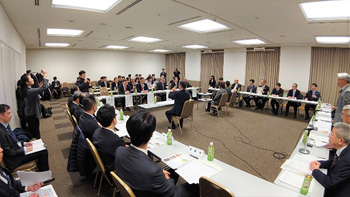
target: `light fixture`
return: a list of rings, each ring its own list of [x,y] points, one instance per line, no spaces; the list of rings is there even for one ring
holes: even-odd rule
[[[171,50],[159,49],[153,49],[155,50],[151,50],[151,52],[157,52],[164,53],[171,52]]]
[[[208,47],[200,45],[188,45],[184,46],[181,47],[185,48],[194,49],[199,49],[208,48]]]
[[[305,16],[308,21],[317,20],[340,20],[349,19],[350,17],[350,1],[346,0],[341,0],[339,1],[323,1],[313,2],[301,3],[300,6]]]
[[[67,47],[71,44],[67,43],[45,43],[45,46],[48,47]]]
[[[119,50],[130,48],[125,46],[124,46],[110,45],[105,48],[110,49],[121,49]]]
[[[217,22],[207,19],[206,19],[198,21],[194,22],[193,22],[178,26],[180,28],[200,33],[207,33],[212,32],[225,30],[230,28]]]
[[[48,28],[47,29],[47,35],[52,36],[65,36],[74,37],[78,37],[84,32],[83,30],[67,29]]]
[[[140,36],[133,38],[128,41],[131,41],[136,42],[149,43],[153,43],[157,42],[162,41],[161,39],[148,37]]]
[[[100,1],[94,0],[52,0],[52,7],[59,8],[73,9],[89,11],[96,12],[100,12],[105,13],[107,12],[123,0],[98,0]]]
[[[241,45],[253,45],[266,44],[265,42],[259,39],[246,39],[244,40],[237,40],[232,42],[234,42]]]
[[[326,44],[349,44],[350,42],[350,37],[346,36],[318,36],[316,37],[315,37],[317,42],[319,43]]]

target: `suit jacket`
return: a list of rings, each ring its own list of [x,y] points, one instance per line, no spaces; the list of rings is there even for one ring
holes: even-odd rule
[[[115,154],[117,148],[121,146],[125,146],[124,140],[111,131],[105,128],[98,128],[94,133],[92,139],[92,141],[96,148],[98,152],[107,171],[112,171],[114,170],[114,166]]]
[[[57,85],[58,88],[62,88],[61,87],[60,81],[57,80],[56,82],[54,81],[53,80],[51,85],[52,89],[55,89]]]
[[[190,82],[185,82],[186,88],[191,87],[193,87],[188,83]]]
[[[213,80],[209,80],[209,86],[215,88],[216,86],[216,81],[215,80],[211,81]]]
[[[182,90],[180,91],[170,92],[168,97],[174,100],[175,100],[174,105],[174,107],[170,110],[172,110],[174,115],[180,115],[182,111],[183,106],[186,101],[190,99],[190,94],[184,90]]]
[[[111,90],[118,89],[119,86],[118,83],[113,82],[112,85]]]
[[[120,87],[119,85],[119,89],[118,93],[121,94],[125,94],[124,87],[122,84]],[[131,92],[130,86],[128,85],[126,85],[126,90],[130,92]]]
[[[316,90],[315,93],[316,98],[314,98],[312,97],[313,93],[312,89],[311,91],[310,89],[306,94],[304,98],[306,98],[310,101],[318,101],[319,99],[320,97],[321,99],[321,93],[320,92]]]
[[[180,74],[182,74],[178,71],[174,71],[173,73],[175,78],[176,77],[177,77],[179,82],[180,80]]]
[[[161,76],[159,77],[164,76],[164,77],[166,81],[167,73],[165,72],[161,72],[160,75]]]
[[[337,107],[335,113],[334,119],[334,123],[343,121],[342,120],[341,114],[342,116],[342,110],[344,106],[350,104],[350,84],[347,85],[349,86],[344,87],[343,90],[340,91],[340,94],[337,103]]]
[[[15,169],[16,167],[20,165],[21,159],[19,159],[19,158],[24,156],[25,154],[24,149],[19,146],[13,138],[9,131],[1,124],[0,125],[0,140],[1,146],[3,150],[3,155],[4,153],[3,159],[8,169]]]
[[[39,95],[48,88],[48,79],[43,79],[44,82],[43,83],[42,87],[34,88],[28,88],[26,91],[27,95],[24,97],[25,105],[25,115],[28,116],[35,116],[39,119],[41,116],[40,108],[41,110],[40,104]]]
[[[116,150],[115,155],[115,172],[125,183],[131,187],[136,196],[146,197],[163,196],[181,196],[180,190],[176,187],[173,179],[166,179],[164,174],[162,168],[156,164],[144,153],[137,149],[132,146],[128,147],[121,147]]]
[[[72,115],[74,115],[75,111],[78,106],[77,104],[73,103],[72,104],[70,108],[69,108],[71,116]]]
[[[79,126],[83,133],[86,138],[90,139],[90,141],[92,141],[92,137],[96,129],[101,128],[99,124],[97,122],[96,118],[92,116],[91,115],[84,112],[85,113],[81,114],[79,122]]]
[[[299,90],[297,89],[296,89],[294,97],[298,99],[304,98],[303,97],[303,96]],[[290,95],[292,98],[293,94],[293,90],[291,88],[288,92],[288,96],[287,94],[288,98]]]
[[[80,118],[80,116],[84,113],[84,109],[83,109],[82,105],[78,105],[80,106],[77,106],[74,112],[74,114],[73,114],[79,124]]]
[[[256,93],[257,89],[258,88],[254,85],[249,85],[247,88],[247,92],[250,92],[251,89],[252,93]]]
[[[241,91],[241,84],[238,83],[237,85],[233,83],[231,87],[232,91],[236,85],[236,90],[239,91]]]
[[[263,95],[267,95],[267,91],[268,93],[270,90],[270,89],[266,84],[263,90],[263,94],[262,92]],[[259,87],[262,87],[262,85],[259,85]]]
[[[88,81],[87,83],[85,83],[85,79],[78,77],[78,78],[75,84],[76,85],[78,86],[81,92],[88,92],[89,90],[89,85]]]
[[[109,88],[110,86],[109,81],[103,82],[105,81],[99,81],[98,84],[100,87],[105,87]]]
[[[6,169],[1,167],[0,172],[2,171],[4,172],[10,177],[11,181],[12,185],[11,183],[12,188],[8,187],[10,186],[4,182],[5,181],[0,180],[0,196],[13,197],[17,197],[19,196],[21,192],[25,192],[25,187],[20,184],[22,183],[18,180],[14,180],[12,174]]]
[[[281,87],[278,91],[275,87],[271,93],[271,95],[274,94],[279,96],[282,97],[283,95],[284,90],[283,90]]]
[[[167,85],[165,81],[163,84],[163,86],[161,82],[158,82],[156,88],[157,86],[157,90],[166,90],[167,89],[166,85]]]
[[[139,82],[136,86],[138,92],[141,92],[142,90],[142,86]],[[149,89],[148,88],[148,87],[146,83],[142,84],[144,85],[144,91]]]
[[[218,105],[220,101],[221,97],[223,93],[227,93],[226,89],[221,89],[218,91],[217,92],[215,96],[212,101],[213,104]]]
[[[348,145],[340,154],[338,159],[332,168],[333,158],[329,158],[329,160],[325,161],[319,161],[321,164],[320,168],[324,168],[328,170],[327,176],[319,170],[313,170],[312,175],[325,189],[324,196],[327,197],[334,197],[332,196],[341,197],[345,197],[349,196],[350,192],[350,146]]]
[[[176,84],[175,81],[172,80],[171,82],[171,86],[170,89],[173,89],[175,87],[177,90],[179,87],[179,80]]]
[[[229,102],[231,98],[232,94],[232,89],[230,87],[226,87],[225,89],[228,94],[228,100],[227,101]]]

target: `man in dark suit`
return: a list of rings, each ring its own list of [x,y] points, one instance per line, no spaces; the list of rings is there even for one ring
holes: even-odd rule
[[[247,88],[247,92],[256,93],[257,89],[257,88],[254,84],[255,80],[254,82],[254,79],[250,79],[249,84],[249,86]],[[250,104],[251,100],[255,97],[251,96],[244,96],[243,99],[245,101],[246,105],[246,107],[250,107]]]
[[[284,90],[281,88],[281,84],[280,83],[276,83],[275,87],[271,93],[272,96],[277,97],[282,97],[283,95]],[[272,111],[274,115],[278,115],[279,105],[280,105],[279,101],[275,99],[271,99],[271,103]]]
[[[166,90],[167,88],[166,80],[164,78],[160,78],[162,79],[157,83],[156,89],[159,90]],[[158,94],[161,98],[162,101],[165,101],[166,99],[166,93],[160,93],[162,94]]]
[[[129,94],[131,91],[129,84],[128,86],[128,81],[124,79],[122,84],[123,85],[119,86],[119,94]],[[121,97],[123,98],[117,98],[119,102],[120,100],[122,107],[123,111],[124,109],[125,111],[125,97]],[[126,109],[129,110],[131,110],[127,107]]]
[[[103,87],[110,88],[110,85],[108,81],[106,76],[102,76],[99,82],[98,81],[98,86]]]
[[[169,83],[171,83],[171,85],[170,89],[174,89],[172,88],[178,89],[179,87],[179,81],[177,77],[173,77],[173,80]]]
[[[160,77],[161,79],[163,75],[164,78],[166,82],[167,73],[166,73],[164,68],[162,68],[162,72],[160,73]]]
[[[73,102],[73,96],[75,91],[80,91],[78,86],[76,85],[74,85],[70,90],[71,93],[68,99],[68,100],[67,104],[69,108],[70,108]]]
[[[42,183],[35,183],[34,185],[23,187],[20,180],[17,180],[13,179],[12,173],[6,169],[1,167],[0,168],[0,196],[19,196],[20,194],[21,193],[27,191],[35,192],[44,184]],[[0,162],[4,161],[3,160],[3,150],[0,146]]]
[[[145,80],[142,76],[140,79],[140,83],[136,85],[137,91],[143,93],[148,93],[148,87],[146,83],[145,84]]]
[[[114,77],[114,80],[111,87],[111,90],[115,90],[119,88],[119,81],[117,77]]]
[[[295,83],[293,83],[292,87],[293,88],[289,90],[287,96],[290,99],[302,99],[303,97],[303,95],[301,93],[297,88],[297,84]],[[286,111],[285,116],[288,116],[290,106],[293,106],[294,108],[294,118],[296,118],[297,112],[297,108],[302,104],[298,102],[288,101],[286,108]]]
[[[216,88],[219,88],[220,84],[219,86],[219,83],[224,83],[223,78],[224,77],[220,77],[216,85]]]
[[[100,128],[101,127],[98,123],[94,115],[97,109],[97,106],[96,101],[93,95],[87,95],[83,100],[84,113],[80,116],[79,121],[79,126],[87,139],[88,137],[92,142],[92,137],[96,129]]]
[[[74,115],[76,109],[79,105],[80,104],[79,99],[81,93],[80,91],[76,91],[75,93],[74,91],[73,97],[73,101],[71,107],[69,108],[71,116],[72,115]]]
[[[317,92],[317,85],[316,83],[312,83],[311,90],[309,90],[306,94],[304,98],[304,100],[309,101],[317,101],[321,98],[321,94],[318,90]],[[305,120],[308,120],[309,118],[309,110],[311,109],[315,110],[316,105],[314,105],[306,104],[305,107]]]
[[[56,75],[54,78],[53,76],[53,81],[51,85],[53,95],[55,99],[59,99],[61,95],[62,92],[61,87],[60,81],[58,81]]]
[[[225,88],[225,84],[224,82],[221,82],[217,85],[219,85],[219,92],[218,90],[215,96],[212,101],[209,101],[207,106],[206,108],[206,112],[210,112],[211,106],[212,104],[217,105],[220,103],[221,98],[224,93],[228,93],[227,92]],[[217,111],[213,110],[213,114],[211,115],[216,115],[217,113]]]
[[[167,117],[169,123],[171,123],[172,116],[179,116],[181,115],[183,106],[186,101],[190,99],[190,97],[189,93],[185,91],[185,84],[184,82],[180,82],[180,84],[179,91],[175,91],[175,89],[172,89],[172,92],[169,93],[169,98],[175,100],[174,103],[174,107],[165,113]],[[171,129],[176,129],[176,126],[173,121]],[[181,118],[180,122],[180,126],[182,127],[183,121]]]
[[[256,109],[260,109],[263,110],[265,104],[268,100],[268,98],[258,97],[258,96],[254,99],[256,106],[255,110]],[[267,95],[267,94],[270,90],[268,86],[266,84],[266,80],[265,79],[261,80],[261,85],[258,86],[262,88],[261,92],[257,92],[258,94]]]
[[[199,189],[198,184],[194,184],[190,185],[187,183],[177,186],[176,185],[178,175],[172,170],[168,171],[164,170],[150,159],[147,154],[147,148],[149,141],[151,138],[156,126],[156,118],[148,112],[144,111],[139,111],[131,116],[128,120],[126,126],[128,132],[130,136],[131,143],[131,147],[119,147],[115,153],[115,172],[133,191],[136,196],[153,196],[171,196],[175,197],[184,196],[199,196]]]
[[[234,92],[241,91],[241,84],[240,84],[238,79],[235,79],[233,84],[232,84],[231,88]]]
[[[178,70],[176,67],[173,73],[175,78],[176,76],[179,81],[180,81],[180,74],[181,74]]]
[[[115,132],[115,128],[117,121],[114,107],[110,105],[105,105],[98,109],[96,120],[102,125],[102,128],[97,128],[93,135],[92,141],[96,148],[99,154],[106,169],[106,174],[109,175],[109,172],[114,170],[114,166],[115,154],[117,148],[121,146],[125,146],[123,139],[118,136]]]
[[[79,73],[79,78],[78,76],[76,83],[74,84],[78,86],[80,91],[83,92],[88,92],[89,90],[89,80],[85,78],[86,72],[83,70],[82,69]]]
[[[38,160],[37,165],[39,171],[45,171],[49,170],[48,157],[48,151],[44,150],[34,153],[26,155],[29,152],[33,150],[32,143],[28,142],[21,143],[16,137],[9,125],[12,117],[11,110],[9,106],[5,104],[0,104],[0,144],[3,149],[4,153],[4,161],[8,169],[12,171],[19,166],[34,160]]]
[[[81,93],[79,97],[79,104],[76,108],[74,112],[74,114],[73,114],[77,121],[79,124],[80,118],[80,117],[84,112],[83,101],[84,97],[88,95],[87,93]]]
[[[228,94],[228,98],[227,102],[229,102],[231,98],[232,94],[232,89],[230,87],[230,81],[226,81],[225,84],[225,89]]]
[[[350,145],[349,147],[350,139],[350,127],[347,123],[339,122],[333,125],[334,126],[330,135],[329,136],[329,143],[337,150],[333,157],[325,161],[312,161],[309,166],[313,176],[325,189],[324,193],[324,197],[334,197],[332,196],[341,197],[348,197],[350,193]],[[325,174],[319,170],[320,168],[327,169],[327,174]]]

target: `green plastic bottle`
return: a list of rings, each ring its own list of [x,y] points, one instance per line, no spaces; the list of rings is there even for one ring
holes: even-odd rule
[[[155,105],[157,101],[157,97],[155,96],[154,96],[154,103]]]
[[[151,93],[153,93],[153,88],[151,88]]]
[[[167,145],[172,145],[172,133],[171,129],[168,129],[167,136]]]
[[[312,176],[308,174],[306,175],[305,176],[304,181],[300,191],[301,194],[305,195],[309,192],[308,191],[311,184],[312,178]]]
[[[113,97],[113,93],[114,92],[110,91],[110,96]]]
[[[309,132],[305,131],[303,139],[303,144],[306,144],[307,143],[308,133]]]
[[[268,98],[270,94],[268,90],[267,95]]]
[[[321,109],[321,98],[318,99],[318,104],[317,108],[318,110]]]
[[[100,106],[100,100],[98,99],[95,101],[97,102],[97,106]]]
[[[123,110],[121,109],[119,114],[120,116],[120,120],[123,120],[124,119]]]
[[[214,149],[213,142],[210,142],[210,146],[208,148],[208,161],[213,161],[214,157]]]

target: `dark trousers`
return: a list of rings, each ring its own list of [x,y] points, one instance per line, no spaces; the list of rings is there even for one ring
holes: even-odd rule
[[[276,99],[272,99],[271,101],[271,105],[273,113],[278,114],[279,106],[280,105],[278,101]]]
[[[313,105],[307,104],[305,106],[305,114],[306,118],[309,118],[309,110],[311,109],[315,110],[316,106],[317,105]]]
[[[268,100],[267,98],[261,98],[257,97],[254,99],[256,106],[256,108],[263,109],[265,104]]]
[[[243,97],[243,99],[245,102],[247,107],[250,107],[250,101],[253,99],[248,96],[247,97]]]
[[[27,130],[27,120],[24,118],[20,118],[20,122],[21,128]]]
[[[174,109],[172,109],[165,112],[165,113],[167,117],[169,123],[171,123],[172,116],[180,116],[180,114],[175,113]],[[183,119],[181,119],[180,121],[180,125],[182,128],[183,123]],[[175,126],[174,122],[173,121],[172,126]]]
[[[28,131],[32,134],[33,138],[40,139],[40,122],[38,118],[37,119],[35,115],[33,116],[28,116],[27,119]]]
[[[22,157],[20,157],[21,160],[20,165],[30,162],[34,160],[37,160],[37,167],[39,171],[45,171],[49,170],[48,156],[48,152],[47,150],[43,150],[38,152],[26,155],[25,155]],[[14,166],[13,169],[9,169],[11,170],[11,171],[17,167],[19,166]],[[10,167],[12,168],[12,166]]]
[[[60,88],[54,88],[53,91],[53,95],[55,99],[59,99],[61,95],[62,92]]]
[[[286,112],[285,115],[287,116],[289,112],[289,109],[292,105],[294,108],[294,117],[296,117],[297,112],[297,108],[301,105],[299,103],[295,102],[288,101],[286,108]]]

